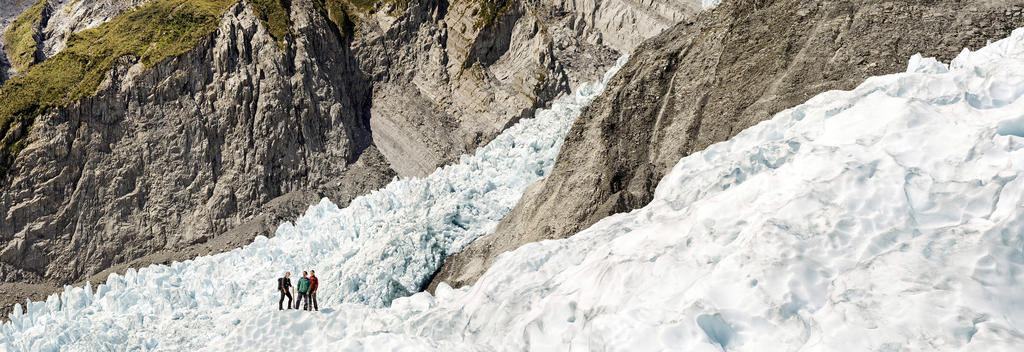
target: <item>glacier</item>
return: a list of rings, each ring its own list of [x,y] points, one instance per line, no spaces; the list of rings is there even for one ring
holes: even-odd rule
[[[321,201],[293,224],[284,224],[273,239],[261,238],[243,249],[167,266],[152,266],[111,278],[95,289],[70,287],[42,302],[32,302],[0,329],[1,350],[346,350],[685,350],[689,351],[954,350],[1015,351],[1024,346],[1024,177],[1024,28],[975,52],[966,49],[947,65],[918,55],[909,59],[907,72],[870,78],[852,91],[828,91],[711,147],[681,159],[659,183],[653,202],[643,208],[609,217],[570,238],[532,243],[502,255],[475,285],[456,290],[442,284],[434,294],[414,293],[445,256],[492,229],[527,186],[547,173],[571,119],[603,86],[590,86],[510,130],[457,165],[441,169],[424,179],[400,180],[341,209]],[[319,313],[277,310],[273,279],[284,272],[312,268],[321,273],[322,309]]]
[[[1024,176],[1024,98],[1024,28],[975,52],[965,50],[947,66],[932,58],[911,57],[907,72],[870,78],[852,91],[828,91],[707,149],[682,159],[659,184],[653,201],[644,208],[609,217],[570,238],[533,243],[502,255],[474,286],[454,290],[441,284],[434,297],[424,292],[394,300],[389,308],[348,305],[329,315],[284,315],[268,310],[256,312],[210,346],[257,346],[268,349],[305,348],[335,350],[514,350],[715,351],[950,350],[1019,351],[1024,344]]]

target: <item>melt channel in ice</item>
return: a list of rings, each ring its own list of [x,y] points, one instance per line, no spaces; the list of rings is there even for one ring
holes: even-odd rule
[[[213,346],[257,346],[268,349],[303,347],[332,350],[442,350],[787,351],[962,350],[985,351],[1020,351],[1024,343],[1024,96],[1024,29],[975,52],[963,51],[949,66],[917,55],[909,61],[908,72],[871,78],[852,91],[829,91],[740,133],[734,138],[682,159],[658,185],[654,200],[644,208],[605,219],[570,238],[529,244],[502,256],[474,286],[455,290],[442,286],[433,297],[425,292],[394,300],[389,309],[350,305],[328,315],[283,315],[267,310],[233,314],[244,322],[213,342]]]
[[[550,109],[538,110],[533,119],[523,119],[470,156],[462,156],[457,164],[440,168],[427,177],[396,180],[384,188],[353,200],[349,206],[342,210],[325,198],[293,223],[281,224],[273,238],[259,237],[251,244],[237,250],[169,265],[156,265],[111,276],[93,291],[88,287],[66,288],[63,293],[50,296],[45,302],[29,302],[23,315],[19,306],[0,330],[0,351],[113,350],[192,350],[206,346],[214,348],[210,341],[227,334],[259,311],[277,312],[276,278],[291,270],[293,285],[303,270],[316,269],[320,282],[318,303],[332,311],[344,303],[370,307],[386,307],[393,299],[420,291],[446,258],[480,236],[489,233],[512,208],[527,187],[549,173],[568,130],[584,106],[602,91],[606,82],[627,60],[622,56],[599,83],[581,85],[574,93],[556,100]],[[265,349],[261,345],[220,346],[214,349]]]

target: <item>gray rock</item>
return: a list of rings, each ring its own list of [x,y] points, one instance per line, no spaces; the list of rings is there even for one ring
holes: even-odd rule
[[[570,236],[607,216],[641,207],[650,201],[658,181],[682,157],[733,136],[740,131],[828,89],[851,89],[868,77],[905,70],[908,57],[918,52],[948,61],[964,47],[977,48],[1008,35],[1015,28],[1024,26],[1020,0],[995,2],[927,1],[808,1],[782,0],[774,1],[727,1],[712,11],[703,11],[695,20],[682,23],[641,45],[610,83],[604,94],[585,109],[570,131],[550,177],[529,189],[506,219],[500,223],[494,234],[478,239],[460,253],[448,258],[428,287],[431,291],[442,281],[456,287],[474,283],[499,254],[529,242]]]
[[[4,219],[0,229],[0,273],[5,281],[72,283],[108,268],[165,249],[181,249],[200,244],[256,218],[260,209],[278,198],[305,192],[329,197],[342,204],[368,189],[380,187],[393,175],[365,132],[369,92],[350,51],[327,29],[323,18],[296,11],[296,39],[287,52],[281,50],[246,6],[236,5],[225,15],[218,31],[187,53],[146,70],[132,58],[123,57],[95,96],[41,116],[32,128],[29,145],[16,158],[0,196],[0,212]],[[288,219],[306,206],[283,210]],[[306,203],[319,197],[301,196]]]
[[[695,0],[677,1],[644,0],[634,1],[557,0],[553,0],[555,7],[572,13],[571,20],[564,28],[571,29],[586,35],[584,37],[588,42],[604,44],[620,52],[629,53],[644,40],[691,16],[700,9],[700,1]]]

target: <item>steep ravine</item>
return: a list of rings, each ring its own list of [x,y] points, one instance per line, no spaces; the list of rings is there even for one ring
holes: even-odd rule
[[[398,2],[383,2],[373,12],[352,14],[353,28],[338,28],[318,10],[316,1],[296,0],[289,5],[290,35],[275,39],[246,2],[230,7],[214,33],[200,40],[193,49],[148,68],[132,56],[121,57],[93,96],[38,116],[0,187],[0,302],[5,313],[14,302],[41,298],[65,284],[101,281],[111,272],[232,249],[250,242],[256,235],[271,235],[279,223],[290,219],[323,196],[342,206],[354,197],[381,186],[397,175],[421,175],[492,139],[500,131],[581,81],[593,79],[618,56],[616,49],[629,49],[629,40],[619,39],[617,47],[604,44],[603,37],[613,34],[639,43],[694,10],[692,5],[673,6],[657,27],[635,13],[648,12],[643,3],[604,1],[616,9],[596,18],[555,3],[516,3],[489,25],[476,25],[477,2],[411,1],[396,9]],[[617,22],[616,33],[605,22]]]
[[[586,0],[575,3],[513,1],[491,26],[483,29],[474,15],[476,8],[457,1],[452,3],[436,2],[411,3],[406,15],[395,19],[385,14],[396,9],[394,3],[362,19],[360,33],[353,44],[358,62],[374,83],[370,124],[375,143],[400,176],[423,176],[491,139],[511,124],[580,83],[600,76],[619,55],[695,11],[696,2],[659,0],[641,4],[625,1],[600,1]],[[652,18],[645,14],[664,5],[663,17]]]
[[[609,215],[643,207],[651,200],[657,183],[680,158],[731,136],[819,93],[834,89],[851,89],[868,77],[905,70],[907,58],[918,52],[947,61],[966,47],[975,49],[1008,35],[1014,28],[1024,26],[1024,1],[987,2],[935,1],[727,1],[712,11],[703,12],[693,20],[680,24],[641,45],[599,98],[584,111],[569,133],[550,178],[532,186],[493,234],[476,240],[461,252],[448,258],[427,289],[433,291],[441,281],[456,287],[472,284],[500,254],[533,241],[568,237]]]

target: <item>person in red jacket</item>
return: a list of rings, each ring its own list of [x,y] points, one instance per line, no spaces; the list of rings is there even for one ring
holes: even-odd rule
[[[310,279],[311,283],[310,290],[310,296],[307,300],[312,302],[313,307],[315,311],[319,311],[318,310],[316,295],[318,287],[318,280],[315,275],[315,271],[311,269],[310,274],[311,272]]]

